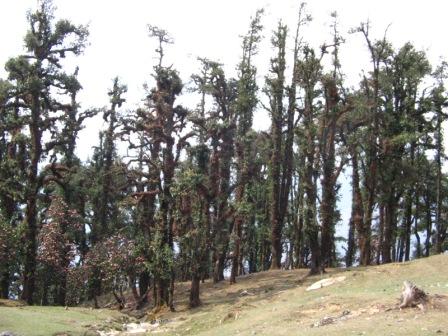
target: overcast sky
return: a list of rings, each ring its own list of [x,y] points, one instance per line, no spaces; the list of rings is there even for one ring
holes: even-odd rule
[[[57,18],[67,18],[76,24],[88,24],[90,28],[90,45],[82,56],[68,61],[68,67],[80,66],[79,79],[84,89],[79,96],[82,109],[105,106],[108,102],[107,91],[116,75],[129,87],[127,108],[131,109],[140,104],[144,96],[143,83],[148,82],[155,60],[155,46],[148,37],[147,24],[156,25],[169,31],[175,42],[167,51],[167,59],[180,73],[185,82],[198,68],[197,57],[205,57],[225,63],[226,71],[232,76],[240,55],[240,38],[247,30],[251,17],[258,8],[266,8],[263,20],[265,37],[258,56],[260,87],[267,68],[272,51],[269,46],[271,33],[280,18],[294,30],[296,22],[299,1],[286,0],[118,0],[55,0]],[[314,19],[311,25],[306,29],[304,39],[316,47],[330,40],[330,12],[338,11],[341,32],[347,43],[341,47],[342,68],[351,84],[357,83],[362,68],[369,70],[368,55],[361,36],[347,34],[349,29],[368,19],[372,22],[372,37],[381,38],[387,26],[391,24],[387,36],[396,48],[410,40],[418,48],[426,51],[433,66],[440,62],[440,56],[448,56],[447,19],[448,2],[441,0],[409,1],[401,0],[373,0],[369,1],[353,0],[314,0],[308,2],[308,10]],[[2,0],[0,4],[0,30],[1,34],[0,65],[23,51],[23,37],[27,29],[26,11],[36,6],[38,0]],[[91,146],[97,144],[97,130],[102,127],[101,117],[89,123],[79,140],[79,155],[84,159],[89,155]],[[341,205],[344,219],[349,215],[349,183],[342,192]],[[270,124],[266,114],[261,112],[255,118],[255,126],[266,129]],[[6,72],[0,66],[0,77],[4,77]]]
[[[131,106],[137,104],[143,95],[142,84],[148,79],[155,61],[154,45],[147,35],[147,24],[157,25],[169,31],[176,43],[168,49],[168,61],[178,69],[185,81],[198,68],[196,57],[205,57],[225,63],[229,74],[233,71],[240,55],[240,36],[246,32],[251,17],[258,8],[265,8],[266,14],[263,20],[265,41],[257,61],[260,65],[260,79],[264,75],[271,52],[269,42],[271,33],[280,18],[294,30],[299,1],[287,0],[163,0],[123,0],[55,0],[57,18],[69,18],[75,24],[88,24],[90,28],[90,44],[83,55],[73,62],[80,67],[79,78],[84,88],[80,98],[83,108],[107,104],[106,90],[111,84],[111,79],[118,75],[129,86],[128,100]],[[435,0],[418,1],[378,0],[367,1],[351,0],[342,1],[312,0],[307,7],[315,20],[305,32],[305,39],[317,47],[330,39],[330,13],[336,9],[340,18],[340,30],[347,40],[341,51],[344,71],[352,82],[357,80],[362,66],[368,65],[368,56],[360,35],[347,35],[348,29],[367,19],[371,20],[373,27],[372,36],[381,37],[386,27],[391,24],[388,34],[389,39],[398,47],[410,39],[418,49],[427,49],[431,62],[436,63],[441,55],[448,54],[446,31],[446,18],[448,6],[445,1]],[[0,27],[1,35],[0,64],[4,64],[7,59],[22,52],[23,38],[27,28],[25,11],[36,6],[37,0],[16,0],[12,1],[0,1]],[[4,75],[3,66],[0,74]]]

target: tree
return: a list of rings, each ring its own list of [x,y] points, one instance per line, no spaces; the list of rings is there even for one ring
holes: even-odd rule
[[[316,133],[316,128],[314,124],[316,116],[316,112],[314,100],[316,99],[316,92],[315,88],[321,76],[321,58],[317,57],[313,49],[307,47],[303,49],[304,58],[299,64],[300,84],[304,91],[303,126],[305,163],[303,177],[304,191],[305,195],[304,224],[305,233],[308,241],[311,254],[310,267],[310,273],[313,274],[320,272],[322,265],[319,240],[319,229],[317,221],[317,211],[316,207],[317,193],[317,187],[315,182],[316,160],[316,149],[315,145]]]
[[[210,211],[210,198],[206,188],[208,176],[207,172],[208,154],[207,147],[199,144],[196,148],[192,148],[190,152],[190,161],[186,162],[177,176],[174,192],[177,201],[176,212],[176,226],[179,236],[179,241],[182,255],[186,260],[189,274],[191,278],[191,284],[189,300],[189,306],[193,308],[201,305],[200,294],[200,284],[201,278],[206,271],[209,253]]]
[[[258,48],[258,44],[261,38],[260,33],[262,29],[261,20],[262,10],[259,10],[251,21],[249,32],[243,39],[243,55],[238,68],[239,72],[235,112],[237,116],[237,129],[235,150],[238,170],[237,171],[235,199],[236,211],[233,227],[234,233],[234,246],[230,279],[230,283],[235,283],[238,274],[242,267],[242,242],[243,224],[248,218],[247,207],[248,209],[247,185],[249,182],[250,162],[249,162],[251,146],[250,139],[250,131],[252,127],[253,114],[258,103],[256,77],[257,71],[253,64],[253,57],[257,54]]]
[[[229,205],[231,194],[234,187],[231,186],[231,166],[234,155],[234,138],[236,126],[236,119],[235,106],[237,86],[236,81],[232,79],[227,79],[221,64],[207,60],[202,60],[203,66],[206,70],[208,74],[205,86],[206,92],[212,97],[214,105],[214,110],[210,113],[209,120],[208,131],[211,135],[211,143],[212,149],[211,153],[210,176],[210,192],[214,200],[211,232],[210,236],[211,244],[213,251],[212,259],[213,267],[213,281],[216,282],[224,280],[224,271],[226,258],[229,245],[230,235],[233,229],[233,219],[232,221],[233,210]]]
[[[271,238],[272,248],[271,269],[277,269],[281,267],[282,245],[282,232],[284,224],[292,181],[294,132],[296,123],[295,116],[297,111],[296,92],[300,77],[299,62],[299,53],[302,47],[301,43],[300,28],[312,19],[305,12],[305,5],[301,3],[294,42],[292,75],[290,87],[285,85],[286,49],[287,27],[280,22],[272,40],[272,45],[277,51],[276,57],[271,60],[271,77],[267,77],[265,92],[270,100],[267,108],[271,116],[271,130],[272,152],[270,161],[271,205],[270,213],[271,221]],[[284,96],[288,99],[287,108],[284,107]]]
[[[123,186],[117,185],[117,177],[115,173],[119,173],[121,168],[117,158],[116,149],[117,128],[121,125],[117,122],[119,118],[117,109],[121,107],[125,100],[123,97],[127,90],[126,86],[122,85],[117,76],[113,81],[113,88],[107,93],[110,97],[110,108],[103,113],[103,118],[108,124],[107,129],[100,134],[100,146],[97,150],[94,157],[95,163],[95,174],[98,178],[94,192],[93,209],[94,213],[92,221],[91,243],[94,244],[98,241],[107,236],[121,226],[117,214],[119,213],[117,195]]]
[[[159,308],[165,305],[174,310],[173,296],[174,292],[174,258],[173,254],[174,244],[174,204],[171,190],[175,171],[179,161],[181,152],[185,145],[189,135],[180,135],[185,127],[187,112],[181,105],[175,105],[176,98],[181,94],[183,85],[177,71],[163,65],[164,47],[166,43],[171,43],[171,39],[166,31],[157,27],[149,26],[149,35],[157,40],[158,44],[159,63],[154,68],[155,87],[148,92],[147,99],[147,110],[141,110],[137,111],[138,120],[126,127],[141,132],[144,137],[144,145],[148,144],[150,148],[150,154],[147,160],[151,167],[148,177],[153,177],[147,191],[138,192],[134,195],[143,198],[149,196],[151,201],[155,202],[151,195],[157,195],[159,206],[154,218],[154,234],[150,236],[151,241],[150,262],[152,271],[154,275],[154,305]],[[150,210],[153,204],[149,204]],[[154,185],[158,189],[153,189]]]
[[[39,164],[55,147],[56,143],[52,141],[45,141],[44,135],[46,132],[55,133],[59,118],[57,112],[64,109],[65,105],[54,98],[52,94],[54,90],[63,93],[73,91],[73,85],[79,85],[75,77],[65,74],[62,69],[61,60],[69,53],[79,55],[84,48],[88,32],[84,26],[76,26],[66,20],[54,21],[52,4],[50,0],[42,0],[37,11],[28,15],[29,30],[25,37],[25,46],[28,53],[9,60],[5,66],[10,79],[14,86],[14,93],[15,105],[19,108],[23,122],[22,127],[27,127],[29,132],[29,142],[27,146],[29,153],[29,159],[26,164],[27,171],[25,193],[26,205],[25,216],[26,228],[24,237],[25,249],[25,260],[22,298],[29,303],[33,303],[33,296],[35,289],[35,276],[36,264],[37,210],[38,194],[44,178],[39,173]]]
[[[277,49],[277,56],[271,60],[271,70],[273,77],[267,78],[266,82],[270,103],[269,110],[272,122],[271,127],[272,152],[270,161],[271,205],[270,213],[272,229],[271,233],[272,247],[271,268],[276,269],[280,268],[280,264],[282,252],[281,238],[283,222],[282,214],[280,210],[281,167],[282,137],[284,118],[284,112],[283,101],[285,89],[285,70],[286,66],[285,55],[287,27],[280,22],[272,40],[273,47]]]
[[[432,96],[433,106],[436,117],[435,139],[436,143],[436,155],[435,159],[437,167],[436,188],[436,216],[435,220],[436,228],[436,253],[443,253],[443,245],[446,239],[448,226],[446,222],[442,217],[442,204],[443,200],[442,195],[442,164],[444,156],[443,154],[444,150],[443,145],[443,133],[442,124],[446,117],[444,110],[448,105],[448,99],[446,96],[443,80],[447,78],[446,72],[448,65],[447,63],[442,63],[442,65],[437,68],[434,74],[437,80],[437,86],[433,89]]]
[[[126,86],[120,83],[117,77],[113,81],[113,86],[108,92],[111,107],[103,109],[103,119],[107,124],[107,128],[99,133],[99,145],[94,148],[93,155],[86,168],[79,171],[78,176],[81,186],[79,188],[80,194],[84,194],[84,200],[80,203],[81,208],[87,208],[86,222],[89,227],[89,232],[83,239],[81,252],[83,256],[98,243],[125,227],[129,222],[126,217],[125,210],[121,208],[120,204],[127,196],[130,190],[128,183],[128,169],[117,153],[116,143],[119,135],[119,129],[121,125],[119,121],[120,109],[125,101],[123,96],[127,90]],[[96,297],[102,293],[101,277],[97,274],[89,279],[89,289],[88,298],[96,300]]]
[[[380,65],[389,57],[391,50],[385,34],[382,40],[372,41],[369,35],[370,31],[370,22],[363,23],[351,32],[361,32],[367,44],[372,64],[371,79],[365,77],[361,86],[367,102],[366,109],[369,113],[367,122],[366,139],[367,146],[365,152],[365,161],[362,166],[363,168],[363,183],[364,216],[363,221],[358,223],[358,230],[360,237],[360,242],[366,246],[363,249],[362,263],[366,265],[370,263],[370,245],[372,221],[373,213],[376,202],[378,182],[377,176],[378,172],[378,145],[380,121],[379,100],[380,82],[379,78],[380,74]]]
[[[333,12],[332,16],[334,20],[332,25],[333,31],[333,43],[331,46],[323,45],[323,49],[333,48],[333,70],[331,74],[322,76],[323,93],[325,100],[325,105],[319,116],[318,125],[319,123],[318,139],[322,173],[321,185],[322,189],[322,194],[320,207],[321,225],[321,254],[323,266],[332,266],[336,265],[336,261],[334,257],[335,245],[334,236],[337,219],[336,202],[338,189],[337,182],[339,176],[346,162],[344,151],[341,151],[339,157],[339,164],[337,164],[337,156],[336,149],[338,140],[337,137],[341,130],[341,121],[344,115],[352,108],[346,100],[341,101],[339,91],[344,91],[344,88],[340,89],[342,82],[339,57],[339,47],[343,40],[338,31],[337,24],[337,14]]]

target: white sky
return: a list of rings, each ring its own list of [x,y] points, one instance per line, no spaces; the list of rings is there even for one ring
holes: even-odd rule
[[[258,56],[260,85],[267,69],[272,52],[270,48],[270,35],[280,18],[294,30],[299,1],[287,0],[121,0],[55,0],[57,18],[67,18],[76,24],[90,24],[89,46],[81,57],[67,61],[69,67],[80,66],[79,79],[84,89],[79,96],[82,109],[108,105],[107,89],[111,86],[112,78],[119,76],[129,89],[127,96],[128,101],[127,108],[134,108],[144,96],[143,83],[149,80],[155,60],[154,45],[147,35],[147,24],[156,25],[167,30],[176,42],[167,51],[167,59],[180,73],[185,82],[198,68],[197,57],[205,57],[224,62],[229,75],[235,75],[234,70],[240,55],[240,37],[247,31],[250,19],[258,8],[265,8],[266,12],[263,20],[265,37]],[[442,56],[448,56],[448,46],[446,18],[448,2],[441,0],[411,1],[399,0],[332,0],[311,0],[307,7],[314,19],[306,32],[305,40],[316,46],[330,40],[330,13],[335,10],[339,13],[340,31],[348,42],[341,49],[342,67],[351,83],[357,83],[362,67],[369,70],[368,55],[360,35],[348,35],[346,31],[369,18],[372,23],[372,37],[381,38],[386,27],[390,24],[388,39],[397,47],[408,41],[413,42],[416,48],[426,50],[432,64],[436,65]],[[8,59],[23,52],[23,37],[27,29],[26,10],[36,6],[37,0],[2,0],[0,4],[0,31],[1,37],[0,64],[4,64]],[[90,122],[78,141],[80,157],[85,159],[90,153],[91,146],[97,144],[97,132],[102,126],[101,117]],[[270,124],[265,113],[256,114],[254,123],[259,128],[267,128]],[[349,190],[342,191],[343,218],[349,214]],[[4,77],[5,73],[1,65],[0,77]]]
[[[107,101],[106,91],[111,85],[111,79],[118,75],[129,88],[128,99],[131,108],[143,97],[142,84],[149,79],[155,60],[154,45],[147,35],[146,24],[157,25],[169,31],[176,43],[168,49],[168,59],[187,81],[190,75],[198,69],[196,58],[200,56],[224,62],[230,74],[234,70],[240,55],[240,36],[247,31],[250,18],[257,8],[266,8],[266,13],[263,20],[265,37],[259,59],[261,80],[267,68],[271,51],[269,47],[271,32],[280,18],[294,30],[295,22],[299,1],[287,0],[157,0],[75,0],[53,0],[57,8],[56,17],[70,19],[76,24],[90,24],[90,44],[83,55],[72,61],[80,67],[79,78],[84,88],[80,98],[83,108],[106,105]],[[368,66],[368,57],[360,35],[347,35],[348,29],[369,18],[373,25],[373,37],[381,37],[388,24],[392,24],[388,33],[389,38],[397,47],[410,39],[418,49],[426,49],[433,64],[437,63],[441,55],[448,55],[445,23],[448,4],[439,0],[414,1],[394,0],[374,0],[370,1],[342,0],[338,1],[316,0],[308,2],[308,9],[315,20],[306,31],[305,39],[317,47],[330,38],[329,15],[334,9],[338,12],[341,25],[340,30],[347,40],[341,51],[344,70],[355,83],[362,67]],[[0,64],[4,64],[7,59],[22,52],[23,38],[26,31],[26,10],[36,6],[37,0],[0,1],[0,29],[1,35]],[[3,66],[0,75],[4,76]]]

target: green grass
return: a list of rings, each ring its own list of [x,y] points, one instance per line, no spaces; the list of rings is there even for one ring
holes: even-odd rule
[[[398,310],[398,306],[403,280],[411,280],[430,294],[448,295],[448,256],[440,255],[407,263],[342,270],[332,270],[322,276],[310,277],[300,281],[305,274],[304,270],[267,272],[240,279],[237,285],[223,284],[213,290],[207,286],[204,291],[204,306],[191,312],[185,310],[171,316],[176,322],[164,335],[327,335],[448,335],[448,296],[444,300],[444,306],[422,312],[417,308]],[[328,287],[308,292],[304,290],[309,285],[323,277],[346,275],[346,280]],[[312,327],[312,325],[327,316],[335,317],[340,315],[345,311],[351,311],[347,318],[326,326]],[[242,297],[237,294],[246,290],[256,295]]]
[[[0,306],[0,331],[12,331],[22,336],[48,336],[60,333],[65,333],[71,335],[83,335],[93,325],[98,325],[104,323],[108,319],[120,317],[117,312],[103,309],[96,310],[92,310],[84,308],[70,308],[66,310],[62,307],[44,307],[34,306],[12,307],[4,307]]]
[[[230,285],[226,282],[215,284],[208,282],[201,286],[202,306],[191,310],[187,308],[189,283],[181,283],[176,286],[176,313],[165,312],[157,317],[167,321],[157,330],[159,335],[267,335],[271,336],[278,335],[407,335],[448,335],[448,255],[439,255],[406,263],[350,269],[333,269],[321,276],[305,277],[307,270],[280,271],[261,272],[236,279],[238,284]],[[0,330],[11,330],[22,336],[34,335],[52,335],[65,332],[71,335],[81,335],[93,325],[107,325],[106,319],[119,318],[119,313],[108,310],[92,310],[84,308],[71,308],[67,310],[57,307],[0,307]],[[430,294],[442,294],[436,307],[429,307],[425,313],[416,308],[399,310],[398,305],[403,280],[410,280]],[[345,281],[313,291],[306,292],[306,287],[322,278],[345,275]],[[328,316],[334,317],[339,316],[345,311],[351,312],[346,318],[329,325],[312,328],[313,324]],[[250,295],[243,296],[239,294],[246,290]]]

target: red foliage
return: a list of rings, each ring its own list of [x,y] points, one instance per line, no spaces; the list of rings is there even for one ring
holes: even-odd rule
[[[122,234],[117,234],[96,244],[88,253],[86,259],[85,266],[88,271],[93,272],[94,270],[99,271],[103,280],[113,280],[118,276],[126,276],[141,271],[144,267],[144,258],[135,254],[136,249],[135,242]]]
[[[50,267],[57,272],[67,272],[70,265],[74,260],[77,253],[76,245],[74,243],[74,237],[82,228],[82,222],[81,218],[75,210],[70,209],[61,196],[54,196],[47,214],[45,223],[39,233],[38,240],[39,244],[38,249],[38,260],[43,264]]]

